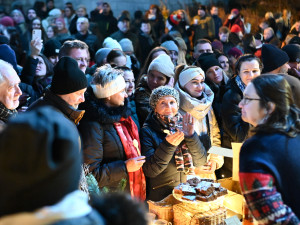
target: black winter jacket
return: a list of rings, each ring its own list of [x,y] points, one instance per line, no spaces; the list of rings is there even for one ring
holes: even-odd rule
[[[152,92],[148,86],[146,79],[142,79],[136,90],[134,94],[135,104],[136,102],[136,110],[139,121],[142,127],[146,119],[151,111],[151,109],[149,101],[151,93]]]
[[[222,100],[226,90],[226,85],[229,79],[228,78],[224,71],[223,72],[223,79],[220,85],[218,85],[208,79],[205,80],[205,82],[210,88],[214,93],[214,98],[212,106],[220,129],[221,135],[223,134],[222,122],[221,113],[221,108]]]
[[[158,201],[171,194],[174,187],[181,183],[186,181],[186,175],[182,172],[178,172],[176,167],[174,153],[177,147],[167,142],[165,138],[167,134],[163,132],[163,127],[152,112],[149,115],[141,131],[140,138],[141,142],[142,154],[146,156],[146,161],[143,166],[143,170],[147,180],[147,199]],[[193,159],[194,166],[197,167],[204,165],[206,162],[206,152],[196,133],[191,137],[186,137],[185,141],[189,149]]]
[[[49,89],[46,89],[44,96],[40,98],[31,104],[28,109],[29,110],[36,109],[34,108],[45,106],[51,106],[53,107],[62,113],[67,118],[73,122],[77,125],[83,116],[84,115],[84,111],[75,109],[66,102],[61,98],[55,94]]]
[[[223,147],[231,148],[231,142],[242,142],[246,139],[250,126],[250,125],[242,120],[241,115],[241,110],[238,105],[242,99],[243,95],[242,91],[240,89],[237,85],[234,78],[229,81],[226,92],[223,97],[222,105],[221,110],[222,119],[224,132],[222,144]]]
[[[113,190],[117,188],[122,178],[129,180],[125,163],[126,157],[124,149],[119,136],[112,123],[120,121],[121,117],[127,118],[130,114],[130,108],[128,105],[128,100],[125,101],[125,106],[116,108],[108,108],[101,99],[97,99],[93,93],[92,89],[90,86],[85,94],[85,102],[80,105],[80,108],[86,110],[85,115],[78,128],[82,138],[83,144],[83,155],[85,163],[90,166],[90,170],[98,181],[99,187],[107,187]],[[127,186],[129,188],[128,183]]]

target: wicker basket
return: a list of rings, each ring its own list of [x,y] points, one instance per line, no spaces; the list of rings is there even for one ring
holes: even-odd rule
[[[174,212],[174,216],[173,225],[194,225],[211,224],[216,225],[221,224],[225,224],[226,214],[226,208],[222,207],[218,209],[205,212],[201,213],[193,208],[191,208],[184,204],[178,204],[173,207]]]
[[[148,201],[147,202],[149,206],[149,212],[157,215],[158,219],[163,219],[173,223],[174,214],[173,211],[173,206],[180,203],[181,202],[177,200],[173,197],[172,193],[165,198],[160,201],[156,202],[150,200]]]
[[[173,194],[174,198],[181,202],[185,205],[190,208],[192,208],[198,212],[205,212],[207,211],[219,209],[221,207],[223,207],[223,203],[225,198],[225,196],[221,196],[219,197],[215,200],[206,202],[197,200],[193,201],[190,201],[182,199],[183,194],[176,194],[173,190]]]

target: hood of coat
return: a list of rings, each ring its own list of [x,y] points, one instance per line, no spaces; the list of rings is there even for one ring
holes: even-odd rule
[[[201,99],[195,98],[191,96],[186,92],[182,90],[179,86],[179,85],[178,81],[175,86],[175,89],[179,91],[180,97],[180,109],[191,114],[192,116],[198,120],[202,120],[207,114],[211,108],[212,102],[213,104],[214,95],[213,91],[209,88],[209,86],[205,84],[205,89],[203,93],[203,98]]]
[[[88,87],[88,88],[85,94],[85,102],[80,104],[80,109],[84,109],[85,110],[85,114],[83,120],[84,121],[97,121],[101,123],[102,124],[109,124],[117,122],[119,122],[122,117],[127,118],[131,115],[131,112],[128,98],[125,99],[124,106],[116,107],[107,107],[105,104],[103,99],[99,99],[95,96],[91,87]]]

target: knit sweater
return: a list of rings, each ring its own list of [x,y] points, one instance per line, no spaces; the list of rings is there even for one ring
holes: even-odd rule
[[[294,138],[289,137],[284,134],[278,133],[268,134],[264,133],[260,133],[247,140],[242,147],[240,154],[240,169],[239,174],[241,187],[249,208],[257,221],[261,224],[299,224],[300,210],[300,197],[299,193],[300,187],[300,168],[299,159],[300,133]]]

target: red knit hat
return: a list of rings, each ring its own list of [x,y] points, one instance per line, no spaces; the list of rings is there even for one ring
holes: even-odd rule
[[[239,25],[235,24],[231,27],[231,30],[230,31],[234,33],[237,33],[241,31],[241,27]]]
[[[177,26],[181,20],[181,18],[180,14],[171,14],[168,18],[169,23],[173,26]]]
[[[238,48],[234,47],[229,50],[227,55],[230,56],[232,56],[237,59],[237,58],[243,54]]]
[[[2,25],[7,27],[10,26],[14,26],[14,22],[12,18],[8,16],[5,16],[0,19],[0,24],[2,24]]]
[[[239,15],[237,14],[239,14],[239,10],[235,8],[231,10],[231,14]]]

